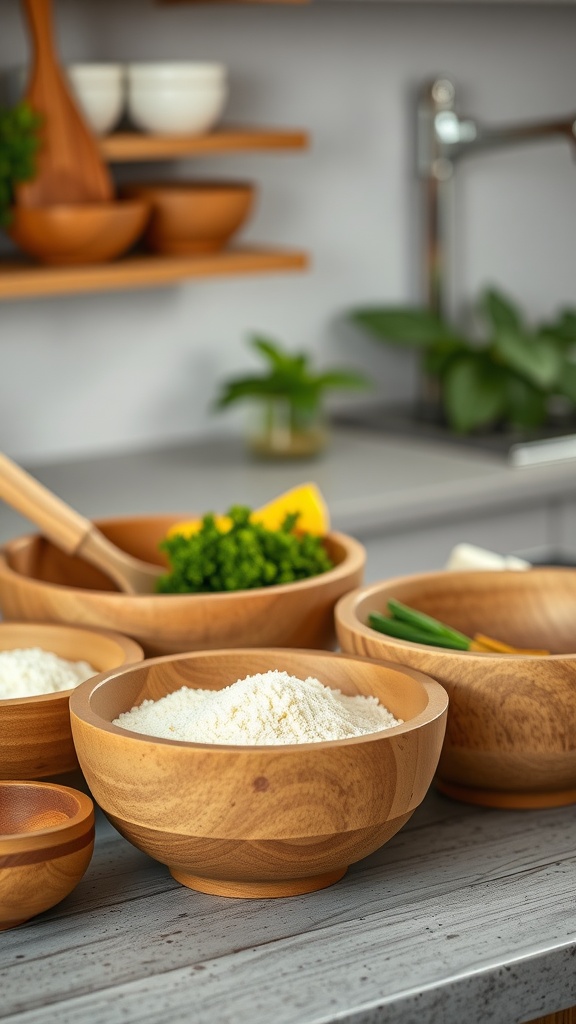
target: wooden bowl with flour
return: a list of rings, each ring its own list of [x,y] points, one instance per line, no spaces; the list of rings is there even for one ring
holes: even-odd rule
[[[0,699],[0,780],[33,780],[79,771],[71,733],[68,702],[72,689],[71,685],[68,689],[27,696],[23,695]],[[0,625],[0,652],[31,651],[46,652],[68,662],[86,661],[94,670],[94,674],[143,659],[143,651],[136,642],[116,632],[42,622],[20,622],[2,621]],[[30,688],[34,688],[33,665],[27,668]],[[0,693],[5,692],[0,681]]]
[[[444,735],[448,696],[440,685],[418,672],[336,653],[305,650],[245,648],[167,656],[108,673],[75,689],[70,701],[72,731],[80,764],[95,799],[121,834],[140,849],[167,866],[175,878],[192,889],[225,896],[248,897],[286,896],[318,890],[339,880],[349,866],[379,848],[403,826],[424,797],[434,775]],[[257,743],[194,742],[141,734],[116,723],[118,716],[149,699],[155,702],[185,687],[222,697],[224,688],[244,679],[273,671],[285,672],[299,682],[310,677],[345,695],[375,696],[402,724],[365,734],[330,741]]]

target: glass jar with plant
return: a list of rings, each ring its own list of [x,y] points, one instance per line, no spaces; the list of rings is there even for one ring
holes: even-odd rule
[[[360,389],[368,386],[368,379],[355,371],[335,369],[317,372],[312,368],[310,356],[305,353],[291,353],[269,338],[253,335],[248,341],[254,349],[266,362],[267,368],[263,374],[241,376],[225,382],[216,401],[216,408],[222,409],[240,401],[248,401],[252,408],[252,421],[248,431],[248,443],[253,453],[260,456],[305,457],[317,454],[325,447],[328,435],[324,400],[327,392],[337,389]]]
[[[39,143],[40,118],[24,100],[10,108],[0,108],[0,227],[5,228],[10,224],[10,211],[13,204],[15,187],[21,182],[32,179],[36,172],[36,155]]]
[[[480,429],[507,430],[532,430],[548,424],[559,414],[566,420],[575,419],[576,409],[576,308],[564,308],[554,320],[529,326],[516,304],[494,288],[487,288],[474,308],[480,331],[467,333],[428,309],[407,307],[377,307],[358,309],[351,314],[353,320],[377,340],[416,348],[421,352],[423,369],[439,385],[439,415],[453,432],[467,434]]]

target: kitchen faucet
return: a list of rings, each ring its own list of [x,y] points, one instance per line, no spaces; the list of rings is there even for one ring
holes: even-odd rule
[[[564,136],[573,144],[576,140],[576,114],[561,120],[516,124],[495,128],[483,126],[469,117],[463,117],[455,110],[456,92],[454,83],[448,77],[439,77],[422,85],[418,98],[416,150],[417,174],[423,185],[423,239],[423,288],[424,300],[431,309],[442,315],[447,315],[448,291],[448,252],[453,185],[455,166],[461,157],[486,150],[539,139]]]

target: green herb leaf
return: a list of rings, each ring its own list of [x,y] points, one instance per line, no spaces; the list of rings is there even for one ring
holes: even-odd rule
[[[535,428],[542,425],[545,421],[547,416],[547,394],[540,391],[527,381],[510,372],[506,383],[507,396],[506,404],[507,412],[507,418],[511,425],[521,428]]]
[[[551,337],[533,335],[526,333],[521,334],[511,330],[502,329],[496,334],[493,344],[493,350],[502,362],[539,388],[550,389],[558,379],[563,361],[561,353],[555,341]]]
[[[460,341],[446,322],[430,310],[416,308],[392,307],[359,309],[352,313],[352,320],[380,340],[426,348],[439,342]]]
[[[452,427],[456,431],[466,433],[476,428],[495,423],[503,414],[506,407],[506,378],[493,367],[482,353],[472,353],[454,360],[449,367],[443,381],[443,395],[447,416]]]
[[[523,322],[519,310],[512,302],[496,289],[492,288],[486,290],[481,297],[479,304],[480,311],[484,313],[495,331],[509,331],[518,334],[523,332]]]

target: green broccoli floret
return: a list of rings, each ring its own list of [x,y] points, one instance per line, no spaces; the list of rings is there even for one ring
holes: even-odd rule
[[[299,516],[298,512],[287,515],[279,530],[271,530],[249,520],[253,510],[246,506],[232,506],[226,514],[232,522],[232,528],[225,533],[218,528],[213,513],[203,516],[201,530],[190,536],[175,534],[162,540],[159,548],[168,555],[170,571],[160,577],[157,583],[157,591],[163,593],[215,592],[245,590],[291,582],[327,572],[334,564],[330,558],[320,537],[306,533],[299,534],[294,532]]]

